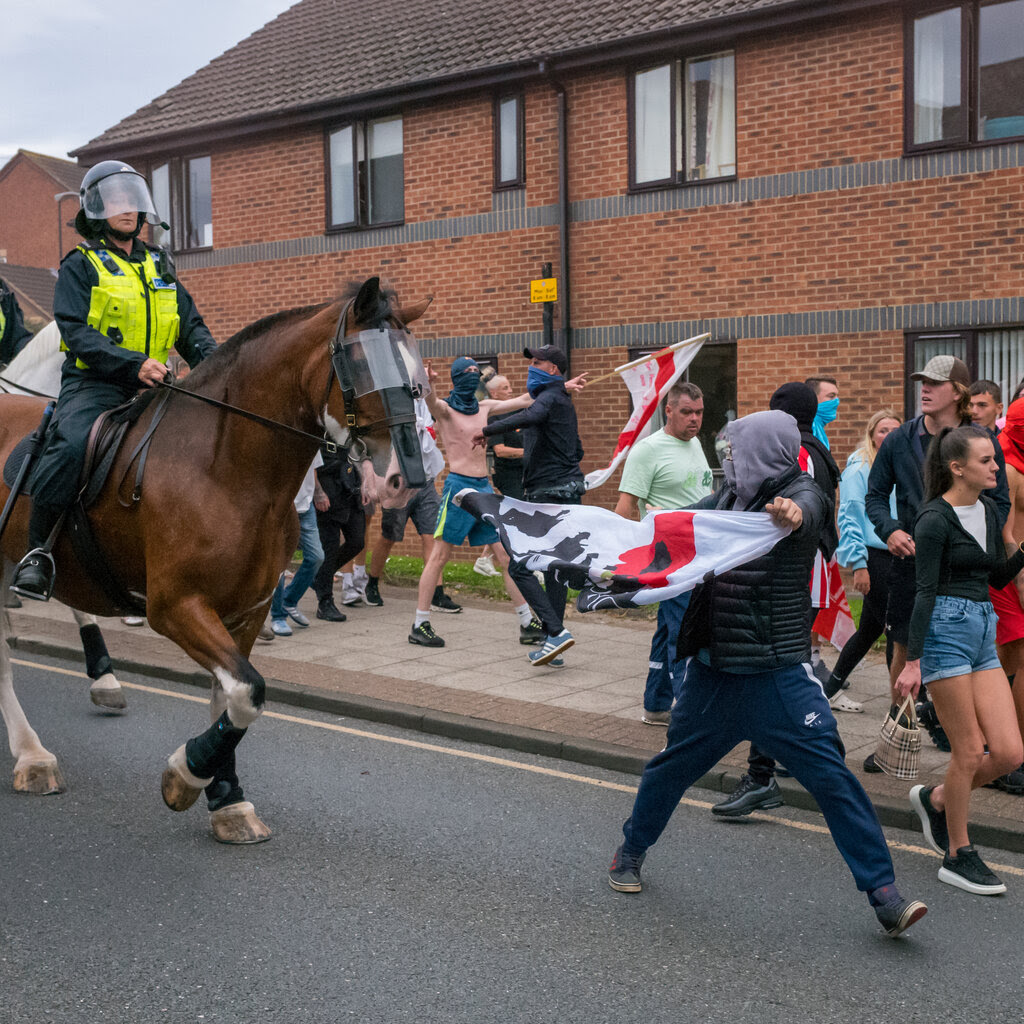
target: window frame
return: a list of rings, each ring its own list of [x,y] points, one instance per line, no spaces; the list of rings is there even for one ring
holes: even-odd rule
[[[405,117],[400,110],[368,117],[347,119],[327,126],[324,133],[325,233],[330,234],[345,232],[374,230],[385,227],[399,226],[405,224],[405,137],[404,133]],[[399,219],[384,221],[369,221],[370,187],[368,173],[369,155],[369,141],[368,130],[372,123],[399,119],[402,124],[402,215]],[[331,154],[331,137],[345,128],[352,128],[353,206],[354,220],[342,223],[333,223],[332,218],[333,176]],[[359,159],[360,141],[364,155],[363,161]]]
[[[980,102],[980,14],[982,6],[991,6],[999,0],[948,0],[944,2],[933,0],[910,8],[905,12],[903,45],[904,59],[903,89],[904,95],[904,156],[933,152],[981,148],[1015,142],[1024,141],[1024,134],[988,139],[977,139]],[[961,13],[960,66],[960,104],[964,114],[964,128],[959,138],[920,143],[914,142],[914,27],[917,20],[925,16],[958,7]]]
[[[492,105],[492,142],[493,192],[524,187],[526,181],[525,174],[525,111],[524,92],[520,91],[498,93],[494,97]],[[510,100],[516,100],[516,174],[514,178],[503,180],[500,176],[502,150],[501,143],[501,124],[500,113],[501,105]]]
[[[210,212],[211,234],[213,230],[213,179],[212,154],[208,152],[197,152],[150,162],[147,169],[147,182],[152,192],[155,172],[166,165],[168,172],[168,197],[170,209],[160,213],[170,226],[170,240],[164,247],[174,254],[211,251],[215,244],[187,245],[177,243],[187,238],[187,228],[191,206],[191,192],[189,165],[193,160],[206,159],[210,161]],[[153,240],[152,225],[149,238]]]
[[[637,193],[660,189],[688,187],[735,180],[738,176],[738,162],[736,120],[737,92],[736,49],[733,45],[708,51],[679,54],[630,68],[626,77],[628,193]],[[717,55],[731,55],[733,62],[733,144],[734,170],[732,174],[690,179],[686,177],[687,165],[684,115],[685,107],[685,74],[688,61],[707,59]],[[669,143],[669,177],[642,181],[637,181],[636,116],[636,76],[666,66],[670,68],[669,99],[670,134]]]

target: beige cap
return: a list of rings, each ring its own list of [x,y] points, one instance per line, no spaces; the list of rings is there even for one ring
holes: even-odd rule
[[[969,387],[971,383],[970,375],[966,364],[958,358],[948,354],[935,356],[928,361],[923,370],[913,373],[910,378],[917,381],[923,380],[937,383],[952,381]]]

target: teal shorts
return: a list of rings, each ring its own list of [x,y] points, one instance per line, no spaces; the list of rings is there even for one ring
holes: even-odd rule
[[[498,542],[498,534],[492,526],[477,519],[469,513],[455,505],[452,499],[459,491],[468,488],[481,493],[495,493],[488,479],[464,476],[451,471],[446,478],[441,498],[441,504],[434,536],[454,546],[459,546],[467,541],[472,546],[482,546]]]

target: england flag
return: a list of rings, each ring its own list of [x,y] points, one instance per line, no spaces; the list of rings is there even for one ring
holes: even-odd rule
[[[527,503],[506,497],[464,489],[455,496],[455,502],[476,517],[494,526],[511,557],[524,563],[530,571],[555,568],[571,587],[579,590],[579,610],[636,607],[656,603],[692,589],[705,580],[762,556],[790,532],[764,513],[709,510],[655,512],[636,523],[600,507]]]
[[[610,462],[607,466],[585,475],[585,487],[589,490],[604,484],[626,457],[634,444],[651,433],[652,419],[660,402],[685,371],[709,335],[705,333],[667,347],[649,356],[618,367],[608,375],[619,374],[629,390],[632,402],[632,414],[620,434]],[[605,378],[597,378],[591,385]]]

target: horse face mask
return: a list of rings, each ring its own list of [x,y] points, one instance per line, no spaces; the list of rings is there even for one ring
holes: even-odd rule
[[[390,429],[393,447],[403,476],[410,487],[421,487],[426,481],[415,423],[414,399],[423,397],[431,390],[415,338],[410,331],[393,328],[368,329],[337,340],[332,359],[335,372],[343,391],[358,397],[374,392],[380,394]]]

